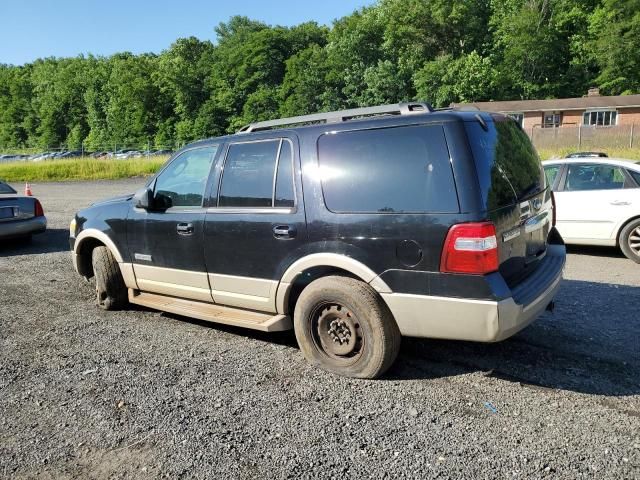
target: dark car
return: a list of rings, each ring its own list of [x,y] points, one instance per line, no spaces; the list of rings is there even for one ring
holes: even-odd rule
[[[513,120],[497,114],[452,110],[434,111],[425,103],[412,103],[326,113],[251,124],[233,135],[196,142],[175,153],[165,166],[138,193],[103,201],[77,213],[71,225],[71,247],[76,270],[84,277],[96,277],[97,301],[104,309],[123,308],[128,302],[205,320],[266,331],[293,329],[304,356],[315,365],[343,375],[365,378],[379,377],[393,362],[399,349],[401,335],[492,342],[502,340],[521,330],[550,306],[559,287],[565,260],[565,247],[553,224],[553,200],[538,158],[527,136]]]
[[[569,154],[564,158],[607,158],[608,156],[606,153],[602,152],[593,152],[589,151],[587,152],[574,152]]]
[[[26,196],[18,194],[13,188],[0,180],[0,240],[20,238],[26,239],[30,239],[32,235],[45,232],[47,223],[42,206],[38,199],[31,196]]]

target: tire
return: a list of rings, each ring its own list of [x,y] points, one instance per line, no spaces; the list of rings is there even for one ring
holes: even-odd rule
[[[621,249],[625,256],[636,263],[640,263],[640,219],[636,219],[628,223],[621,231],[619,237],[619,244]]]
[[[394,362],[399,352],[401,337],[397,324],[387,306],[374,290],[367,284],[351,278],[338,276],[329,276],[315,280],[304,289],[297,301],[294,314],[294,328],[297,341],[304,356],[311,364],[333,373],[348,377],[372,379],[381,376]]]
[[[96,283],[96,304],[105,310],[114,310],[122,308],[128,303],[128,292],[121,273],[118,264],[110,250],[104,246],[97,246],[92,252],[92,262]]]

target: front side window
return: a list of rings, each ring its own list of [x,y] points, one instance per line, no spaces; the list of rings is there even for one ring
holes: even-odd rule
[[[274,207],[293,207],[295,202],[293,182],[293,153],[291,143],[284,139],[238,143],[230,145],[225,162],[219,196],[218,207],[251,207],[255,208]]]
[[[555,128],[561,126],[561,114],[557,113],[545,113],[543,116],[543,121],[542,128]]]
[[[546,176],[547,182],[547,184],[551,187],[553,186],[558,174],[560,170],[560,165],[550,165],[544,167],[544,171]]]
[[[596,111],[588,111],[583,114],[583,125],[588,126],[609,126],[616,125],[617,119],[617,112],[614,110],[600,110]]]
[[[202,206],[203,195],[207,179],[209,175],[212,162],[218,147],[215,145],[210,147],[198,148],[186,151],[173,160],[160,174],[156,179],[154,193],[154,201],[160,208],[185,207],[198,207]]]
[[[337,213],[454,213],[459,211],[457,196],[448,150],[442,125],[386,128],[344,132],[322,135],[318,141],[319,171],[325,203],[328,209]]]
[[[597,164],[570,164],[567,175],[565,190],[570,191],[603,190],[620,189],[624,188],[625,181],[625,177],[622,169],[616,166]]]

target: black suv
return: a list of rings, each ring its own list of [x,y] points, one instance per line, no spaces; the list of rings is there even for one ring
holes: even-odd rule
[[[71,244],[76,272],[88,278],[96,276],[97,302],[105,309],[121,308],[129,302],[200,319],[268,331],[294,330],[301,349],[308,361],[335,373],[368,379],[381,375],[397,357],[401,335],[491,342],[505,339],[522,329],[550,306],[558,289],[565,260],[564,243],[553,226],[553,199],[536,153],[518,124],[504,116],[474,111],[433,110],[425,103],[411,103],[318,114],[252,124],[233,135],[196,142],[177,152],[142,191],[102,202],[79,212],[71,224]]]

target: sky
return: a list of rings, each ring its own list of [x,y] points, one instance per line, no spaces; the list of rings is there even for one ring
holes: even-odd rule
[[[319,1],[289,0],[262,1],[258,0],[83,0],[0,0],[0,63],[19,65],[30,62],[38,58],[75,56],[79,54],[109,55],[117,52],[128,51],[135,53],[150,52],[159,53],[179,37],[195,36],[201,39],[215,40],[214,27],[234,15],[242,15],[273,25],[291,26],[307,21],[315,21],[321,24],[330,25],[332,21],[364,6],[372,4],[374,0],[323,0]]]

